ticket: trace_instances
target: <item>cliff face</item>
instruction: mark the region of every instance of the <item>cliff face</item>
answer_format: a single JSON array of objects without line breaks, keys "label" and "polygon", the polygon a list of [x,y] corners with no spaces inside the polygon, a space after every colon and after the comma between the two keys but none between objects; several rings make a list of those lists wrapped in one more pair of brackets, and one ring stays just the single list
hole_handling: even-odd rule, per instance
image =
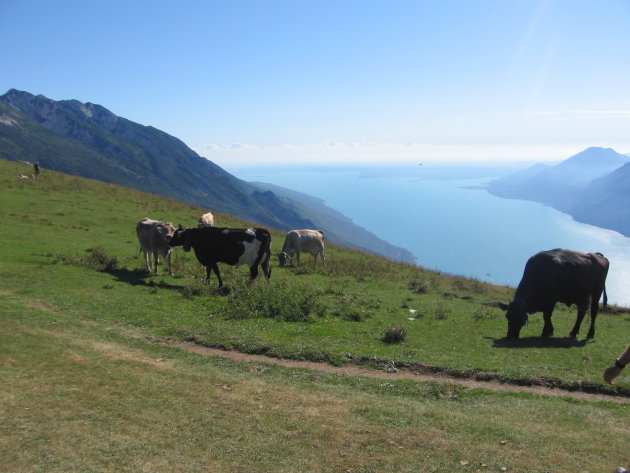
[{"label": "cliff face", "polygon": [[[138,124],[117,115],[99,105],[71,100],[55,101],[42,96],[12,89],[0,98],[0,156],[12,160],[40,161],[42,167],[67,173],[114,183],[162,195],[281,230],[317,226],[309,216],[309,209],[297,205],[288,198],[278,196],[271,192],[262,192],[256,187],[232,175],[187,147],[182,141],[155,128]],[[362,248],[394,259],[413,260],[399,257],[406,251],[383,242],[370,233],[369,241]],[[332,233],[349,234],[354,229],[350,226],[341,224],[336,228],[321,228]]]},{"label": "cliff face", "polygon": [[531,200],[543,203],[569,214],[579,221],[618,231],[630,237],[630,214],[627,210],[630,204],[630,157],[616,152],[609,148],[598,148],[592,147],[554,166],[538,165],[490,183],[488,187],[489,192],[501,197]]}]

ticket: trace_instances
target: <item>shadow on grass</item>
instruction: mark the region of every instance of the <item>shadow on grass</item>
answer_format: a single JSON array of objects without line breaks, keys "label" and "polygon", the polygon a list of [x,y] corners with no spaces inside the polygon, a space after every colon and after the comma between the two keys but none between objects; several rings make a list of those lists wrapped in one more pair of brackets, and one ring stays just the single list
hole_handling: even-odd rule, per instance
[{"label": "shadow on grass", "polygon": [[167,289],[181,291],[183,290],[184,286],[170,284],[163,281],[156,282],[150,279],[153,275],[145,270],[112,269],[104,270],[102,271],[109,274],[115,277],[117,281],[129,284],[135,286],[158,287],[162,289]]},{"label": "shadow on grass", "polygon": [[103,271],[116,277],[117,281],[129,284],[135,286],[143,286],[158,289],[174,290],[180,292],[184,297],[201,296],[227,296],[231,294],[234,289],[230,286],[226,285],[219,287],[211,283],[209,284],[204,281],[200,281],[191,284],[189,281],[181,285],[177,285],[168,283],[163,280],[157,282],[152,279],[155,275],[145,270],[112,269]]},{"label": "shadow on grass", "polygon": [[493,340],[493,347],[498,348],[564,348],[583,347],[590,341],[587,339],[578,340],[571,337],[526,337],[515,339],[505,338],[507,337],[499,338],[485,337]]}]

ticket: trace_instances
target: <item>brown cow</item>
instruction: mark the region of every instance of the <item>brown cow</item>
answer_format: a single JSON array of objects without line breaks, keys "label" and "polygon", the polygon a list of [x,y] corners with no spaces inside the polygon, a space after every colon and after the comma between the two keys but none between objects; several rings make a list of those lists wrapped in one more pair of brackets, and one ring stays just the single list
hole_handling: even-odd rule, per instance
[{"label": "brown cow", "polygon": [[315,230],[305,229],[303,230],[292,230],[287,233],[283,247],[282,252],[278,254],[279,262],[280,267],[284,267],[287,262],[293,264],[293,256],[296,255],[296,261],[299,265],[300,259],[300,253],[311,253],[316,264],[318,255],[321,259],[323,264],[325,264],[324,233],[320,230]]},{"label": "brown cow", "polygon": [[147,270],[151,273],[151,258],[154,257],[154,266],[155,274],[158,274],[158,270],[159,256],[163,256],[166,260],[169,274],[173,274],[171,267],[171,248],[169,242],[175,232],[173,225],[169,223],[144,218],[136,224],[136,232],[140,245],[140,249],[144,254]]}]

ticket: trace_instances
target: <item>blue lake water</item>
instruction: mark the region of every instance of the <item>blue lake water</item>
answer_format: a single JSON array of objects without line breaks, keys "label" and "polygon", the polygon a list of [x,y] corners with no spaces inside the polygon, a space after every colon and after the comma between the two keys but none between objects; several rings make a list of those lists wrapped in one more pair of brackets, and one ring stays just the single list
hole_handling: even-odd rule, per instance
[{"label": "blue lake water", "polygon": [[526,260],[538,251],[556,248],[565,248],[587,252],[600,251],[612,262],[606,284],[609,302],[630,307],[630,239],[616,232],[576,222],[568,215],[538,203],[497,198],[482,188],[494,176],[438,179],[440,172],[422,171],[412,168],[395,172],[368,171],[356,169],[312,169],[288,168],[254,169],[238,168],[230,171],[241,179],[271,183],[318,197],[332,207],[384,240],[411,251],[417,258],[418,265],[448,273],[471,277],[501,285],[517,286],[520,280]]}]

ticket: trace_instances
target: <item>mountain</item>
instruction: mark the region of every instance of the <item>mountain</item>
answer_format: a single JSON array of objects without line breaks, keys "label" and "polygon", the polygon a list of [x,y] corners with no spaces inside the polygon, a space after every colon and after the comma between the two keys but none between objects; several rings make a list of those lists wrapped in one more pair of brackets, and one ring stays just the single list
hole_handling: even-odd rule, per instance
[{"label": "mountain", "polygon": [[573,216],[576,220],[598,226],[615,230],[630,236],[630,216],[627,211],[629,207],[630,181],[629,156],[619,153],[609,148],[591,147],[553,166],[538,164],[527,169],[493,181],[488,186],[489,192],[500,197],[513,198],[536,201],[548,205]]},{"label": "mountain", "polygon": [[551,168],[549,165],[538,163],[525,169],[496,180],[490,182],[487,189],[493,194],[502,197],[510,197],[515,198],[516,195],[528,195],[528,191],[527,182]]},{"label": "mountain", "polygon": [[[9,160],[38,161],[42,167],[66,173],[118,184],[165,196],[281,230],[318,227],[310,217],[310,209],[302,204],[293,203],[288,197],[280,198],[269,190],[263,190],[232,175],[187,147],[182,141],[153,127],[141,125],[116,115],[100,105],[72,100],[55,101],[42,96],[12,89],[0,97],[0,153]],[[410,252],[384,242],[368,231],[360,248],[395,259]],[[338,244],[335,235],[347,235],[343,241],[352,243],[351,235],[356,229],[349,220],[339,219],[335,228],[319,227],[331,236],[330,241]]]},{"label": "mountain", "polygon": [[571,215],[578,221],[585,222],[601,227],[615,230],[630,237],[630,220],[629,216],[630,202],[630,163],[627,163],[611,173],[601,178],[593,180],[579,196],[570,210]]}]

